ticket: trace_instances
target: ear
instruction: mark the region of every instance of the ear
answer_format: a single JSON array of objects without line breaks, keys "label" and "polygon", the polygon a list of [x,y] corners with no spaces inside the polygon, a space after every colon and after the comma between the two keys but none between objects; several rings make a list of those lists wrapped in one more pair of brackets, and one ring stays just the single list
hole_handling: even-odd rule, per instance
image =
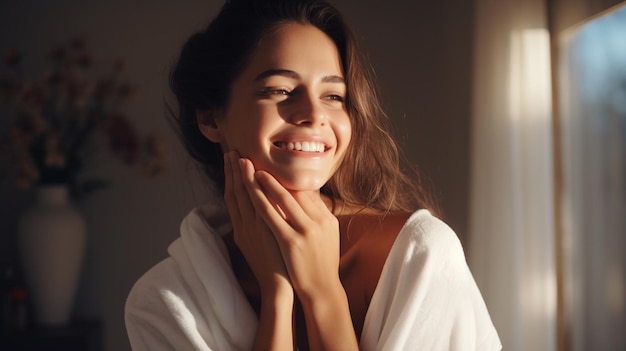
[{"label": "ear", "polygon": [[216,119],[213,110],[196,110],[196,118],[199,129],[204,136],[209,140],[215,143],[220,143],[223,141],[223,137],[216,122]]}]

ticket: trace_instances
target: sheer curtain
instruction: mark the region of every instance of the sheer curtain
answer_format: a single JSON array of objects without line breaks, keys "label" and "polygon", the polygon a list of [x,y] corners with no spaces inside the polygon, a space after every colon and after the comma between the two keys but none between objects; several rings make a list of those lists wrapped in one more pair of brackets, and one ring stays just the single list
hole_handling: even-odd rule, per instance
[{"label": "sheer curtain", "polygon": [[471,188],[470,199],[470,223],[469,262],[506,351],[556,350],[557,289],[555,256],[551,82],[550,59],[550,42],[547,25],[545,4],[543,0],[477,0],[475,37]]}]

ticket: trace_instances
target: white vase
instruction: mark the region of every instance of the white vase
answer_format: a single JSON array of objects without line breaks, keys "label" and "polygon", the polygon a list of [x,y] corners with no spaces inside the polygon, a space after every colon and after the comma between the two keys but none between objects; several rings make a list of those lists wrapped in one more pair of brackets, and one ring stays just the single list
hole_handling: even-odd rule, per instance
[{"label": "white vase", "polygon": [[83,217],[72,205],[69,199],[67,186],[42,186],[37,189],[36,201],[31,208],[24,213],[18,224],[18,245],[24,276],[33,308],[33,314],[34,322],[40,325],[55,326],[65,325],[70,322],[76,288],[81,269],[85,244],[85,223]]}]

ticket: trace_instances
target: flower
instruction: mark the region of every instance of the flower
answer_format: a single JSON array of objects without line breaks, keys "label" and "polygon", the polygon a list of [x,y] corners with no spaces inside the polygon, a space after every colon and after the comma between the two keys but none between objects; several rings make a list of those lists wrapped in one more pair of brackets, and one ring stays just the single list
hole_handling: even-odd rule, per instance
[{"label": "flower", "polygon": [[115,114],[109,117],[105,129],[108,137],[109,149],[125,163],[131,165],[135,163],[137,159],[139,151],[139,141],[137,135],[137,133],[134,128],[123,115]]},{"label": "flower", "polygon": [[1,102],[9,107],[11,119],[8,135],[0,137],[10,145],[0,147],[11,151],[0,153],[3,161],[10,161],[17,185],[26,189],[36,184],[68,184],[74,195],[78,195],[88,189],[94,188],[94,184],[103,184],[102,180],[83,180],[80,175],[94,149],[97,133],[102,133],[108,150],[125,165],[132,166],[139,163],[144,174],[153,175],[161,173],[165,168],[166,158],[162,139],[154,134],[142,138],[123,111],[123,107],[140,96],[140,90],[124,78],[125,60],[119,59],[112,63],[110,71],[105,76],[95,77],[92,71],[95,61],[84,37],[76,37],[66,45],[53,48],[48,53],[52,69],[39,78],[25,77],[22,66],[25,57],[18,49],[12,49],[4,55],[5,74],[0,76],[0,92]]}]

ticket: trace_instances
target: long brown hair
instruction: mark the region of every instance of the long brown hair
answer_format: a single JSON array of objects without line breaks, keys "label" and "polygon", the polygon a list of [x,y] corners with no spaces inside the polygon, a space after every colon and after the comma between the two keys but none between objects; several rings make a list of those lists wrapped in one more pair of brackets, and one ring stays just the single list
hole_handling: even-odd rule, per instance
[{"label": "long brown hair", "polygon": [[352,139],[343,162],[337,171],[321,189],[321,193],[348,205],[385,211],[412,211],[419,208],[426,208],[436,212],[437,208],[419,173],[415,171],[408,174],[401,170],[401,153],[389,130],[388,119],[381,106],[371,67],[367,64],[352,33],[346,25],[337,9],[322,0],[228,0],[206,30],[191,36],[184,46],[178,61],[170,74],[170,86],[178,100],[178,113],[175,120],[187,149],[192,156],[203,165],[208,176],[223,190],[224,178],[222,150],[219,145],[208,140],[200,133],[196,118],[196,111],[218,109],[227,106],[231,84],[242,70],[256,44],[268,31],[282,24],[292,22],[314,26],[330,37],[337,47],[346,77],[347,90],[346,107],[352,123]]}]

